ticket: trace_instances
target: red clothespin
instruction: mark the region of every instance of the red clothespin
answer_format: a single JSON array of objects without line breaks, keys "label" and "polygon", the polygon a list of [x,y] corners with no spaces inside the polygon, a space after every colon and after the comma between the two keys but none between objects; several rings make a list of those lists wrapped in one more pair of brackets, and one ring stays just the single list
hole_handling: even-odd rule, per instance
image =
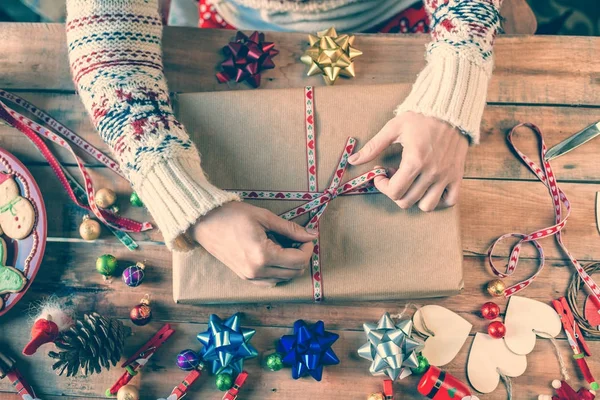
[{"label": "red clothespin", "polygon": [[15,360],[8,356],[0,353],[0,379],[7,378],[12,384],[12,385],[17,392],[15,394],[19,396],[24,400],[39,400],[36,396],[32,388],[24,378],[16,367],[16,363]]},{"label": "red clothespin", "polygon": [[234,384],[225,394],[222,399],[223,400],[236,400],[238,397],[239,391],[247,380],[248,374],[246,371],[242,371],[237,377],[235,380]]},{"label": "red clothespin", "polygon": [[383,393],[385,397],[386,400],[394,400],[393,384],[393,380],[386,379],[383,383],[384,388]]},{"label": "red clothespin", "polygon": [[120,366],[126,370],[116,383],[111,388],[106,390],[106,396],[109,397],[115,396],[120,388],[128,384],[137,373],[139,369],[141,369],[158,349],[175,331],[171,328],[169,324],[165,324],[154,336],[131,357]]},{"label": "red clothespin", "polygon": [[589,348],[583,337],[581,330],[576,322],[565,297],[561,297],[561,298],[552,302],[553,306],[560,317],[563,327],[563,328],[574,354],[573,356],[586,381],[588,382],[592,390],[598,390],[600,387],[593,377],[585,359],[585,356],[592,356]]},{"label": "red clothespin", "polygon": [[161,400],[180,400],[186,396],[189,389],[194,383],[197,380],[201,377],[202,373],[202,369],[201,368],[190,371],[188,374],[180,384],[174,388],[170,395],[165,399],[158,399]]}]

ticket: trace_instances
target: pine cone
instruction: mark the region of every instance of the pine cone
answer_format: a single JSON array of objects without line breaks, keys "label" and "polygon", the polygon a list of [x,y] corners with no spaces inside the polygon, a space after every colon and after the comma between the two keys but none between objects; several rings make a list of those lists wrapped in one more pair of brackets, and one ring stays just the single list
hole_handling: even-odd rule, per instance
[{"label": "pine cone", "polygon": [[66,371],[67,376],[75,376],[80,368],[84,375],[100,373],[102,368],[110,369],[111,363],[113,367],[120,359],[123,351],[124,341],[129,332],[119,320],[104,317],[96,313],[84,315],[83,321],[78,320],[75,325],[61,335],[56,342],[56,347],[61,351],[57,352],[52,351],[47,355],[57,361],[51,366],[60,376]]}]

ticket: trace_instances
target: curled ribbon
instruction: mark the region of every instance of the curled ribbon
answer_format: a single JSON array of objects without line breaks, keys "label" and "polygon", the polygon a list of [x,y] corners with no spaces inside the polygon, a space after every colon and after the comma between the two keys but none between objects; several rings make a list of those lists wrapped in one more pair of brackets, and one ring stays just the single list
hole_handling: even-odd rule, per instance
[{"label": "curled ribbon", "polygon": [[[308,200],[307,202],[279,215],[285,219],[290,220],[310,212],[311,217],[306,227],[318,230],[318,224],[329,203],[337,197],[343,195],[353,195],[373,193],[378,193],[372,182],[375,177],[387,175],[385,168],[376,168],[350,180],[345,183],[341,183],[348,166],[348,158],[354,151],[357,143],[355,138],[348,138],[328,188],[322,192],[318,191],[316,144],[316,136],[314,122],[314,88],[309,86],[305,88],[305,122],[306,144],[308,191],[267,191],[235,190],[231,191],[246,199],[283,200]],[[318,236],[313,242],[314,246],[313,255],[311,259],[311,277],[313,289],[313,298],[315,302],[323,301],[323,287],[319,253],[320,249]]]},{"label": "curled ribbon", "polygon": [[[494,274],[502,279],[511,276],[516,270],[522,245],[528,242],[532,244],[538,252],[540,261],[537,271],[531,277],[505,289],[504,296],[508,297],[523,290],[530,285],[541,272],[544,266],[545,258],[543,249],[537,240],[552,236],[555,236],[559,245],[566,254],[590,292],[590,298],[600,308],[600,288],[586,272],[581,265],[568,250],[563,241],[562,230],[565,226],[571,211],[571,204],[565,194],[560,188],[550,164],[546,157],[547,148],[544,141],[542,133],[538,127],[530,123],[523,123],[514,127],[508,135],[507,139],[510,146],[518,155],[525,164],[547,188],[552,198],[555,218],[555,224],[549,227],[540,229],[528,234],[520,233],[508,233],[501,236],[489,247],[487,256],[489,264]],[[538,136],[540,144],[541,168],[517,148],[513,142],[513,135],[516,129],[523,126],[528,127]],[[498,243],[509,237],[519,238],[518,242],[512,248],[508,264],[504,273],[498,270],[493,261],[493,251]],[[562,205],[566,211],[563,217]]]},{"label": "curled ribbon", "polygon": [[[111,228],[127,232],[138,232],[152,229],[152,225],[146,221],[142,223],[126,218],[118,216],[108,211],[99,209],[95,203],[94,198],[95,194],[92,181],[82,161],[75,153],[72,147],[63,139],[36,123],[13,110],[0,101],[0,118],[23,133],[36,146],[47,161],[71,199],[80,207],[92,211],[98,219]],[[74,157],[85,182],[85,189],[88,205],[80,201],[70,184],[69,175],[58,161],[44,142],[41,137],[48,138],[62,147],[70,151]],[[98,159],[104,162],[101,157],[102,153],[94,149]],[[120,174],[120,170],[113,163],[111,169]],[[7,93],[2,91],[0,97],[7,98]],[[75,141],[77,137],[73,132],[70,140]]]}]

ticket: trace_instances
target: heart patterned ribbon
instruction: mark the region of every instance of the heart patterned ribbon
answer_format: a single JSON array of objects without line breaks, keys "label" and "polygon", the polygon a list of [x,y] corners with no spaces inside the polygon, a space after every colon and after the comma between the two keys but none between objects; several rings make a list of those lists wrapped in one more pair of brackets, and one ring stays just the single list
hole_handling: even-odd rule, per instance
[{"label": "heart patterned ribbon", "polygon": [[[548,189],[553,201],[555,220],[554,225],[540,229],[528,234],[518,233],[510,233],[500,236],[490,247],[487,255],[490,267],[495,275],[501,278],[505,278],[512,275],[517,267],[521,248],[524,243],[530,242],[538,251],[540,261],[537,271],[529,278],[505,289],[504,294],[506,298],[519,292],[529,286],[541,272],[544,266],[545,258],[543,249],[537,240],[552,236],[556,237],[558,244],[567,255],[590,292],[590,298],[600,307],[600,288],[586,272],[581,265],[567,249],[562,239],[562,230],[565,226],[571,211],[571,204],[564,193],[559,187],[550,164],[546,157],[547,148],[544,141],[542,133],[538,127],[528,122],[515,126],[507,136],[508,143],[526,165]],[[513,144],[513,135],[516,129],[523,126],[530,128],[538,136],[540,145],[541,168],[532,161]],[[499,271],[493,263],[493,252],[497,244],[503,240],[512,237],[520,240],[513,246],[505,273]],[[562,205],[567,212],[563,215]]]},{"label": "heart patterned ribbon", "polygon": [[[15,111],[0,101],[0,118],[26,135],[40,151],[51,167],[72,200],[79,206],[92,212],[102,222],[131,250],[138,246],[125,232],[138,232],[152,229],[152,225],[146,221],[142,223],[125,218],[104,210],[99,209],[95,203],[94,197],[95,193],[91,179],[82,161],[75,153],[73,149],[67,142],[71,142],[101,162],[123,178],[123,174],[116,163],[106,155],[44,112],[25,100],[10,93],[0,90],[0,98],[11,101],[31,112],[63,135],[58,135]],[[84,189],[70,175],[58,161],[41,138],[45,138],[70,151],[76,161],[85,183]],[[86,194],[82,200],[82,192]]]},{"label": "heart patterned ribbon", "polygon": [[[372,193],[378,193],[372,182],[376,176],[386,176],[386,170],[382,168],[375,168],[342,184],[342,180],[348,165],[348,157],[354,152],[356,145],[356,139],[348,138],[328,188],[320,193],[318,189],[316,135],[314,120],[314,88],[309,86],[304,89],[307,169],[308,191],[270,191],[230,190],[245,199],[278,200],[307,200],[307,202],[292,209],[280,215],[283,219],[290,220],[310,212],[310,219],[306,227],[313,229],[318,229],[319,221],[326,209],[328,204],[338,196],[343,195],[352,195]],[[320,263],[320,249],[319,238],[313,240],[314,248],[311,260],[311,277],[313,289],[313,298],[315,302],[323,301],[323,281]]]}]

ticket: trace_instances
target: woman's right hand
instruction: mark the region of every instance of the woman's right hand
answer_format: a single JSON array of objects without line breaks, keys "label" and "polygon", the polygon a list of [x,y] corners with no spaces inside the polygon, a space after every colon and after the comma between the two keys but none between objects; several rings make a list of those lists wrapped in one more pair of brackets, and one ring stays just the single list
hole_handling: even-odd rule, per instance
[{"label": "woman's right hand", "polygon": [[[212,255],[235,272],[241,278],[259,285],[272,286],[280,282],[285,282],[302,275],[308,266],[313,250],[313,239],[317,237],[317,232],[309,232],[303,227],[295,223],[283,219],[265,209],[239,202],[232,202],[214,209],[198,220],[187,232]],[[270,231],[302,244],[297,248],[285,248],[268,237]]]}]

